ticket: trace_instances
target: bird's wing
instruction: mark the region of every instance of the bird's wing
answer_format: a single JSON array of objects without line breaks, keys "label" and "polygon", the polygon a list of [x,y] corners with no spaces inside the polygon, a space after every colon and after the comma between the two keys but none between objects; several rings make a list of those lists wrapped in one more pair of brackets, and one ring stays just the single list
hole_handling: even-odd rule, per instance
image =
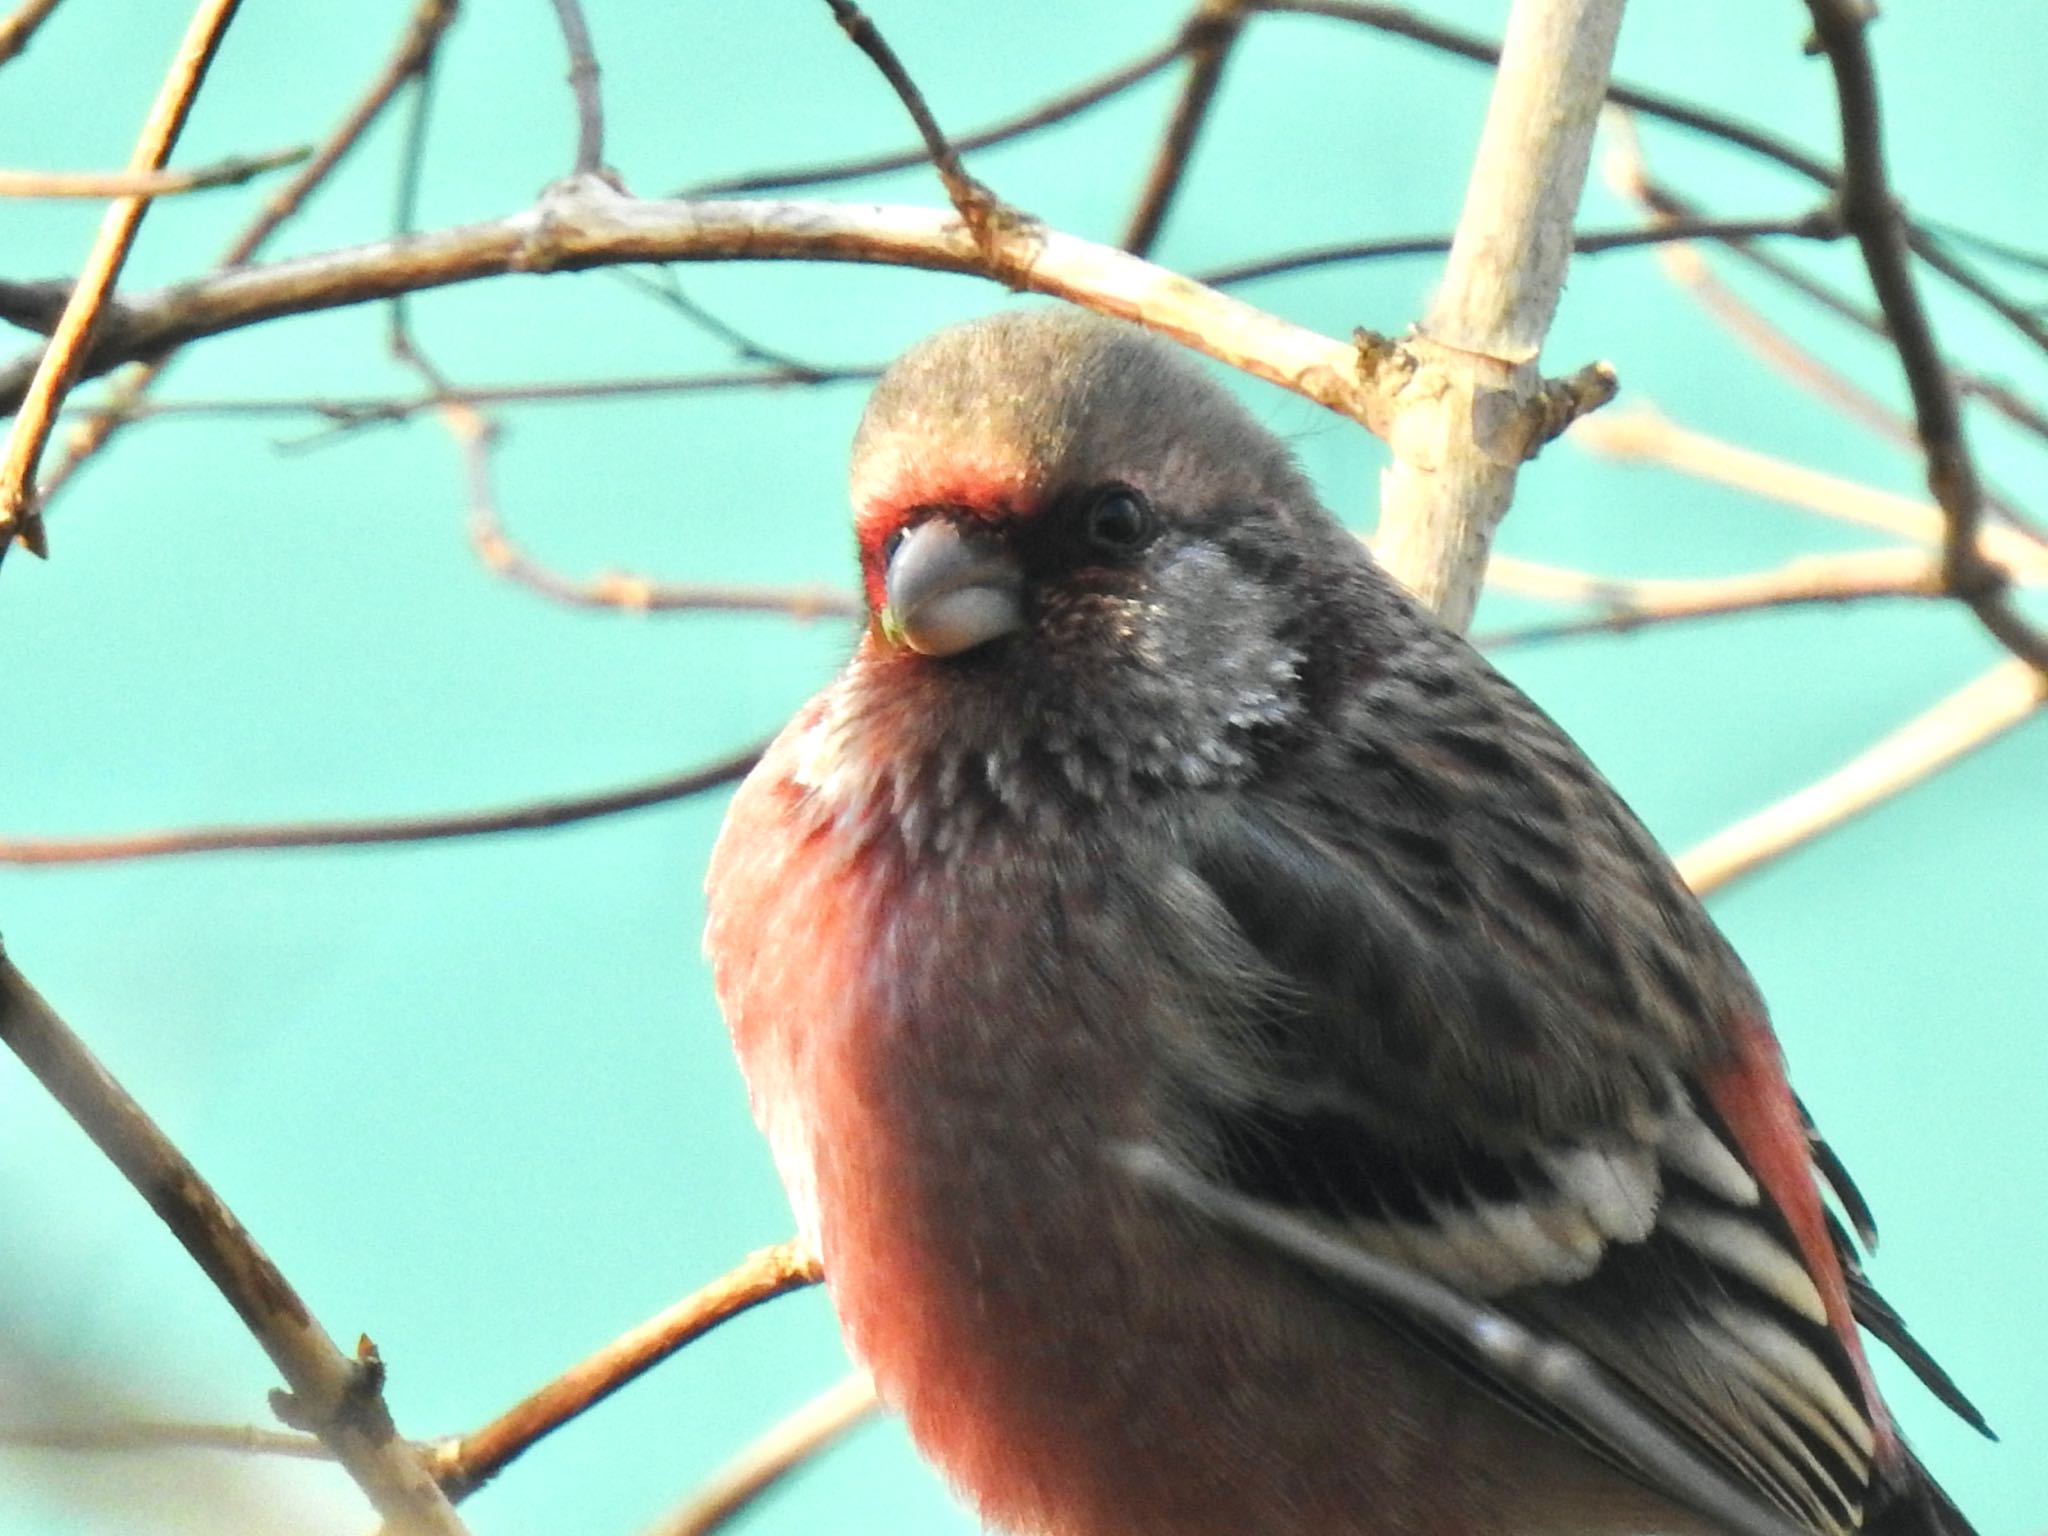
[{"label": "bird's wing", "polygon": [[[1627,812],[1588,770],[1558,785],[1549,809],[1407,761],[1348,763],[1349,783],[1239,808],[1189,839],[1189,864],[1269,978],[1265,1004],[1213,1027],[1230,1035],[1228,1070],[1191,1067],[1168,1090],[1167,1122],[1186,1154],[1234,1190],[1309,1216],[1365,1249],[1423,1271],[1581,1349],[1708,1462],[1818,1533],[1855,1531],[1893,1443],[1857,1344],[1847,1285],[1815,1186],[1803,1127],[1745,972]],[[1429,749],[1470,758],[1482,778],[1524,766],[1484,742],[1446,745],[1439,736]],[[1558,1424],[1626,1465],[1593,1426]]]}]

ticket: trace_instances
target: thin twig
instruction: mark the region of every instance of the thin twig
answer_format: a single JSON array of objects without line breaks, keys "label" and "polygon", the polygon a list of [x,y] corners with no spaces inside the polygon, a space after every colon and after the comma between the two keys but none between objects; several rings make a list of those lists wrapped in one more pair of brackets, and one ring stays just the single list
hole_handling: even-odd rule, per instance
[{"label": "thin twig", "polygon": [[178,1450],[202,1450],[314,1460],[335,1460],[335,1451],[315,1435],[254,1427],[191,1422],[117,1418],[103,1421],[76,1421],[0,1423],[0,1446],[88,1454]]},{"label": "thin twig", "polygon": [[[1820,515],[1938,547],[1946,528],[1940,509],[1926,502],[1813,470],[1675,424],[1644,404],[1578,422],[1568,438],[1573,444],[1616,458],[1645,460]],[[2039,582],[2048,571],[2048,549],[2020,530],[1989,526],[1982,531],[1984,548],[2022,579]]]},{"label": "thin twig", "polygon": [[[693,374],[463,387],[454,397],[478,407],[575,404],[604,399],[818,386],[871,381],[881,372],[875,365],[841,368],[764,368]],[[423,394],[408,396],[221,398],[199,397],[139,402],[125,408],[128,419],[137,422],[185,417],[314,417],[325,421],[336,434],[400,422],[443,405],[443,397]],[[105,408],[105,401],[72,401],[68,409],[90,413]]]},{"label": "thin twig", "polygon": [[[400,89],[426,65],[456,14],[457,0],[418,0],[391,57],[302,169],[268,199],[256,218],[225,249],[217,264],[222,268],[237,267],[251,259],[349,155]],[[44,479],[42,493],[45,506],[124,424],[171,361],[168,355],[134,366],[113,388],[99,413],[71,428],[62,459]]]},{"label": "thin twig", "polygon": [[452,1498],[459,1500],[482,1485],[546,1435],[585,1412],[712,1329],[763,1302],[816,1283],[822,1276],[816,1259],[799,1242],[790,1241],[756,1251],[728,1272],[610,1343],[481,1428],[437,1449],[434,1469]]},{"label": "thin twig", "polygon": [[1573,226],[1622,12],[1621,0],[1521,0],[1511,12],[1489,108],[1444,277],[1410,347],[1423,363],[1399,387],[1389,442],[1395,456],[1382,481],[1376,550],[1389,570],[1454,629],[1470,622],[1494,532],[1511,499],[1520,465],[1544,442],[1545,388],[1535,367],[1563,285]]},{"label": "thin twig", "polygon": [[0,65],[4,65],[25,49],[36,31],[54,10],[59,0],[23,0],[22,4],[0,23]]},{"label": "thin twig", "polygon": [[552,0],[569,60],[567,78],[575,103],[578,131],[574,163],[574,174],[594,174],[604,168],[604,124],[599,67],[581,0]]},{"label": "thin twig", "polygon": [[[1608,85],[1608,101],[1748,151],[1832,191],[1842,188],[1842,172],[1791,142],[1730,117],[1665,94],[1617,82]],[[1496,64],[1500,51],[1488,38],[1437,23],[1397,5],[1361,3],[1356,0],[1250,0],[1260,10],[1321,16],[1356,23],[1482,64]],[[1956,258],[1932,230],[1909,223],[1906,236],[1913,252],[1962,290],[1979,300],[2039,347],[2048,350],[2048,321],[2014,300]]]},{"label": "thin twig", "polygon": [[956,211],[984,249],[993,255],[995,248],[989,237],[989,227],[1001,205],[991,190],[966,172],[957,150],[948,140],[911,75],[870,18],[851,0],[826,0],[836,21],[856,47],[871,60],[900,100],[920,134],[932,162]]},{"label": "thin twig", "polygon": [[[1595,634],[1621,633],[1658,625],[1785,607],[1898,597],[1937,598],[1945,595],[1938,560],[1917,550],[1886,550],[1802,558],[1775,570],[1718,578],[1626,581],[1580,576],[1576,591],[1552,581],[1543,595],[1596,605],[1592,614],[1520,626],[1473,638],[1482,649],[1497,650]],[[1526,563],[1495,555],[1489,570],[1489,582],[1514,590],[1527,590],[1515,576],[1529,572]],[[1576,572],[1546,571],[1549,576],[1579,576]]]},{"label": "thin twig", "polygon": [[[1911,421],[1813,353],[1719,279],[1705,257],[1690,244],[1661,245],[1657,254],[1664,272],[1753,352],[1796,383],[1890,441],[1918,449],[1918,439]],[[1699,209],[1651,177],[1631,117],[1616,111],[1605,166],[1610,187],[1667,227],[1699,222]],[[1726,250],[1871,336],[1890,342],[1883,316],[1850,301],[1795,266],[1759,249],[1745,237],[1726,234],[1715,237]],[[1980,399],[2018,426],[2048,439],[2048,417],[2008,386],[1950,364],[1949,373],[1959,394]],[[2037,523],[2009,499],[1985,489],[1986,507],[2008,523],[2041,537]],[[1827,221],[1837,235],[1843,233],[1838,211],[1830,210]]]},{"label": "thin twig", "polygon": [[[1157,74],[1186,52],[1190,44],[1185,28],[1180,36],[1123,66],[1016,115],[951,140],[956,150],[963,153],[1012,142],[1065,122],[1128,91]],[[827,185],[885,174],[929,163],[929,150],[924,145],[845,161],[767,170],[700,182],[678,189],[672,196],[684,199],[739,196]]]},{"label": "thin twig", "polygon": [[1279,1206],[1251,1199],[1204,1179],[1153,1147],[1131,1147],[1122,1158],[1130,1175],[1150,1191],[1231,1233],[1450,1341],[1476,1369],[1589,1426],[1655,1486],[1734,1536],[1795,1536],[1798,1527],[1712,1465],[1647,1414],[1579,1350],[1538,1332],[1412,1267],[1374,1254]]},{"label": "thin twig", "polygon": [[266,172],[303,162],[312,154],[311,146],[298,146],[254,156],[234,157],[188,170],[92,172],[0,171],[0,198],[47,199],[152,198],[242,184]]},{"label": "thin twig", "polygon": [[320,1435],[390,1526],[409,1535],[461,1536],[463,1525],[411,1446],[398,1436],[381,1393],[382,1366],[366,1339],[353,1360],[342,1354],[293,1287],[193,1166],[0,951],[0,1036],[144,1198],[235,1310],[290,1386],[273,1401],[294,1426]]},{"label": "thin twig", "polygon": [[2006,660],[1875,744],[1837,770],[1699,844],[1676,862],[1690,885],[1701,894],[1714,891],[1912,787],[2033,715],[2048,698],[2048,679],[2023,660]]},{"label": "thin twig", "polygon": [[[1840,227],[1824,216],[1811,213],[1793,218],[1743,220],[1702,218],[1614,230],[1578,232],[1571,241],[1574,254],[1585,256],[1700,239],[1728,240],[1777,237],[1825,241],[1840,238]],[[1197,279],[1215,287],[1226,287],[1312,269],[1381,259],[1443,255],[1451,249],[1451,236],[1435,235],[1348,242],[1281,253],[1203,272]]]},{"label": "thin twig", "polygon": [[1927,483],[1948,520],[1943,564],[1949,590],[1970,606],[1989,632],[2014,653],[2048,674],[2048,635],[2029,623],[2011,601],[2004,572],[1986,558],[1978,544],[1985,502],[1974,461],[1968,449],[1958,399],[1915,282],[1908,228],[1889,184],[1875,74],[1867,44],[1868,8],[1858,0],[1807,0],[1817,39],[1834,71],[1842,129],[1844,164],[1842,207],[1844,222],[1856,238],[1913,400],[1917,432],[1927,457]]},{"label": "thin twig", "polygon": [[1227,62],[1247,18],[1245,0],[1202,0],[1183,35],[1191,50],[1188,73],[1166,133],[1120,243],[1136,255],[1150,254],[1184,177],[1196,141],[1209,114]]},{"label": "thin twig", "polygon": [[[149,205],[148,197],[121,197],[110,206],[65,309],[38,364],[0,459],[0,559],[17,536],[38,556],[47,552],[36,504],[35,472],[66,392],[77,377],[94,328]],[[175,55],[131,155],[129,169],[140,172],[159,171],[169,155],[239,0],[201,0]]]},{"label": "thin twig", "polygon": [[344,847],[431,841],[547,829],[651,807],[694,796],[735,781],[748,772],[764,747],[756,745],[698,768],[617,789],[477,811],[380,819],[256,823],[96,837],[59,839],[22,838],[0,839],[0,865],[73,865],[131,861],[193,854]]},{"label": "thin twig", "polygon": [[654,278],[629,268],[612,268],[609,275],[662,304],[711,337],[728,345],[739,360],[806,377],[822,377],[834,371],[808,362],[745,333],[685,294],[672,269],[657,268]]},{"label": "thin twig", "polygon": [[812,1399],[747,1446],[700,1487],[682,1505],[651,1527],[645,1536],[707,1536],[730,1523],[799,1468],[811,1462],[873,1416],[880,1408],[871,1379],[856,1372]]},{"label": "thin twig", "polygon": [[591,579],[568,578],[533,559],[514,543],[504,529],[492,483],[489,453],[493,432],[481,415],[453,400],[443,406],[464,457],[469,489],[468,537],[482,564],[495,574],[551,600],[577,607],[616,609],[636,612],[711,611],[776,613],[801,620],[860,617],[865,605],[854,594],[828,585],[776,586],[721,583],[663,583],[630,573],[608,572]]}]

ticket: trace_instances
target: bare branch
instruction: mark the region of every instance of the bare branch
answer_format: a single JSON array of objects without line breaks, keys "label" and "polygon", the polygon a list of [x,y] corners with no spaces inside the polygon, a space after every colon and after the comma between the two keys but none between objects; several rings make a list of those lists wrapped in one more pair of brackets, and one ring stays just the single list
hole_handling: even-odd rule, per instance
[{"label": "bare branch", "polygon": [[[580,270],[625,263],[788,259],[888,264],[971,274],[1075,302],[1138,323],[1382,431],[1385,425],[1384,398],[1360,378],[1356,347],[1318,335],[1120,251],[1045,228],[996,225],[993,257],[950,214],[929,209],[802,202],[673,203],[632,200],[589,180],[554,187],[538,206],[507,218],[209,276],[123,301],[113,309],[86,365],[96,371],[206,336],[288,315],[372,301],[505,273]],[[32,356],[0,368],[0,411],[15,403],[33,365]]]},{"label": "bare branch", "polygon": [[[446,397],[425,394],[400,396],[225,398],[195,397],[164,401],[143,401],[121,408],[127,420],[138,422],[183,417],[317,417],[335,434],[398,423],[443,405],[448,397],[477,407],[573,404],[615,398],[797,388],[870,381],[879,375],[879,367],[814,368],[806,365],[679,375],[465,386]],[[75,400],[70,408],[88,413],[117,408],[111,402]],[[289,447],[307,447],[315,438],[288,442]]]},{"label": "bare branch", "polygon": [[[232,268],[249,260],[346,158],[399,90],[425,68],[456,13],[456,0],[418,0],[393,55],[304,167],[267,201],[261,211],[223,253],[219,265]],[[111,390],[99,413],[72,429],[61,460],[43,481],[42,496],[45,505],[124,423],[171,360],[166,356],[137,365]]]},{"label": "bare branch", "polygon": [[563,35],[569,62],[567,79],[574,97],[578,126],[577,146],[572,168],[578,176],[601,172],[604,162],[604,127],[599,66],[580,0],[551,0]]},{"label": "bare branch", "polygon": [[[1932,545],[1940,545],[1946,528],[1940,509],[1923,501],[1870,487],[1751,450],[1675,424],[1646,405],[1582,420],[1569,435],[1571,443],[1611,457],[1646,459],[1690,475],[1740,489],[1821,515]],[[2039,582],[2048,571],[2048,549],[2021,530],[1989,526],[1981,531],[1984,550],[2006,564],[2017,579]]]},{"label": "bare branch", "polygon": [[[108,209],[78,281],[27,388],[0,461],[0,558],[17,536],[38,556],[47,553],[40,518],[36,511],[35,472],[64,396],[78,374],[95,326],[149,204],[148,197],[122,197]],[[169,155],[239,0],[201,0],[175,55],[133,151],[129,169],[139,172],[159,171]]]},{"label": "bare branch", "polygon": [[[1668,221],[1627,229],[1581,232],[1572,237],[1573,254],[1585,256],[1700,239],[1725,240],[1778,237],[1828,241],[1841,237],[1840,228],[1825,214],[1811,213],[1794,218],[1741,220],[1700,218]],[[1450,235],[1390,238],[1337,244],[1275,254],[1198,274],[1198,280],[1216,287],[1226,287],[1311,269],[1373,260],[1447,254],[1453,245]]]},{"label": "bare branch", "polygon": [[654,780],[588,795],[535,801],[483,811],[383,819],[259,823],[74,839],[0,839],[0,865],[67,865],[120,862],[194,854],[411,843],[553,828],[688,798],[738,780],[750,770],[764,746],[756,745],[704,766]]},{"label": "bare branch", "polygon": [[144,1198],[235,1310],[290,1386],[290,1394],[274,1394],[273,1403],[292,1425],[320,1435],[390,1526],[408,1536],[461,1536],[463,1525],[409,1444],[398,1436],[381,1393],[382,1368],[366,1339],[353,1360],[341,1353],[288,1281],[193,1166],[0,951],[0,1036]]},{"label": "bare branch", "polygon": [[242,184],[263,173],[302,162],[312,154],[311,146],[299,146],[254,156],[235,157],[187,170],[92,172],[0,171],[0,198],[49,199],[152,198]]},{"label": "bare branch", "polygon": [[[1547,569],[1544,595],[1596,605],[1591,615],[1523,626],[1474,637],[1481,649],[1495,650],[1593,634],[1621,633],[1652,626],[1782,607],[1893,597],[1938,598],[1946,595],[1937,560],[1914,550],[1886,550],[1798,559],[1778,569],[1723,578],[1618,580]],[[1496,555],[1489,572],[1489,583],[1523,590],[1529,565]]]},{"label": "bare branch", "polygon": [[1127,250],[1141,256],[1150,254],[1181,183],[1196,140],[1212,106],[1226,64],[1247,17],[1245,0],[1201,0],[1182,37],[1192,51],[1188,74],[1164,139],[1120,243]]},{"label": "bare branch", "polygon": [[0,1446],[71,1453],[98,1454],[188,1449],[313,1460],[334,1460],[335,1452],[315,1435],[244,1426],[158,1420],[117,1418],[103,1421],[26,1422],[0,1425]]},{"label": "bare branch", "polygon": [[790,1474],[836,1444],[875,1413],[879,1406],[871,1379],[856,1372],[811,1400],[742,1450],[674,1511],[648,1530],[647,1536],[705,1536],[727,1525]]},{"label": "bare branch", "polygon": [[833,16],[850,40],[874,63],[912,118],[952,204],[977,241],[992,258],[996,253],[989,228],[1003,206],[990,189],[967,173],[955,148],[948,140],[912,77],[870,18],[851,0],[826,0]]},{"label": "bare branch", "polygon": [[615,1340],[486,1425],[440,1448],[434,1456],[435,1471],[452,1497],[458,1500],[480,1487],[543,1437],[591,1408],[717,1326],[766,1301],[816,1283],[822,1276],[816,1258],[798,1242],[790,1241],[756,1251],[734,1269]]},{"label": "bare branch", "polygon": [[2011,602],[2004,573],[1978,547],[1985,497],[1968,447],[1956,393],[1912,274],[1910,234],[1892,191],[1885,162],[1875,73],[1867,45],[1868,9],[1858,0],[1807,0],[1817,38],[1834,71],[1842,126],[1845,171],[1842,192],[1843,219],[1857,241],[1911,392],[1918,435],[1928,459],[1928,485],[1948,520],[1943,562],[1948,587],[2008,649],[2048,674],[2048,635],[2031,625]]},{"label": "bare branch", "polygon": [[[1175,39],[1119,68],[1016,115],[952,140],[955,150],[963,153],[1014,141],[1069,120],[1136,87],[1168,66],[1191,47],[1187,27]],[[677,190],[676,198],[726,197],[812,187],[871,177],[929,163],[929,148],[922,146],[857,159],[751,173],[701,182]]]},{"label": "bare branch", "polygon": [[1522,0],[1512,11],[1483,134],[1443,281],[1409,348],[1422,362],[1397,392],[1390,441],[1395,460],[1383,478],[1377,552],[1390,570],[1456,630],[1470,623],[1494,530],[1509,505],[1519,467],[1545,439],[1531,428],[1530,410],[1544,395],[1536,364],[1563,282],[1575,216],[1622,11],[1621,0]]},{"label": "bare branch", "polygon": [[504,529],[492,494],[487,456],[491,434],[467,422],[455,428],[470,470],[471,498],[468,528],[470,541],[481,562],[495,574],[551,600],[572,606],[641,612],[710,611],[778,613],[801,620],[860,617],[865,607],[853,594],[825,584],[780,587],[722,583],[664,583],[631,573],[607,572],[590,579],[568,578],[537,562],[511,541]]},{"label": "bare branch", "polygon": [[4,65],[25,49],[36,31],[55,9],[58,0],[23,0],[16,10],[4,19],[0,19],[0,65]]},{"label": "bare branch", "polygon": [[2027,719],[2048,699],[2048,677],[2017,658],[1998,665],[1832,773],[1706,840],[1676,861],[1687,882],[1701,895],[1718,889],[1898,795]]}]

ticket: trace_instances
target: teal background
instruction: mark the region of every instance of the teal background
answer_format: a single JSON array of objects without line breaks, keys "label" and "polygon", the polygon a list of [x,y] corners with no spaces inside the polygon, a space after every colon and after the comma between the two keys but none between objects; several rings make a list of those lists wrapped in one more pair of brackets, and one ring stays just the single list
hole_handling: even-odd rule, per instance
[{"label": "teal background", "polygon": [[[101,868],[0,870],[0,927],[15,958],[210,1176],[340,1339],[376,1338],[400,1425],[419,1437],[465,1430],[790,1225],[723,1038],[698,950],[703,859],[724,805],[721,795],[559,832],[399,849],[221,856]],[[133,427],[55,508],[48,565],[16,556],[0,574],[0,833],[56,835],[218,821],[449,810],[601,788],[713,757],[775,728],[838,664],[844,629],[747,616],[636,617],[555,608],[486,574],[464,547],[460,463],[442,427],[430,417],[293,448],[307,423],[179,419]],[[1880,1359],[1906,1431],[1988,1536],[2048,1523],[2048,1326],[2043,1301],[2048,730],[2034,722],[1925,787],[1717,898],[1713,906],[1771,996],[1799,1086],[1877,1207],[1886,1235],[1875,1277],[2006,1437],[1984,1445]],[[1810,781],[1999,657],[1960,609],[1895,605],[1759,616],[1513,652],[1503,664],[1569,727],[1674,849]],[[842,469],[859,387],[508,411],[497,482],[512,533],[560,569],[736,580],[848,580]],[[1306,18],[1253,25],[1158,254],[1184,270],[1321,240],[1448,229],[1482,117],[1487,75],[1398,40]],[[0,1419],[48,1406],[53,1365],[140,1411],[261,1423],[272,1369],[181,1251],[23,1071],[0,1061]],[[592,0],[616,164],[636,191],[903,142],[902,110],[817,3]],[[633,1531],[845,1366],[815,1293],[738,1321],[536,1449],[463,1510],[480,1533]],[[2048,245],[2047,14],[2027,0],[1898,0],[1876,32],[1898,182],[1916,209],[2038,249]],[[1915,492],[1917,466],[1743,355],[1638,253],[1578,265],[1548,351],[1554,369],[1609,356],[1629,391],[1690,425],[1866,483]],[[1503,549],[1616,574],[1712,574],[1878,542],[1851,529],[1562,446],[1526,474]],[[575,133],[552,16],[540,0],[472,0],[445,47],[421,215],[433,226],[515,210],[567,167]],[[366,1527],[361,1501],[333,1469],[187,1456],[111,1460],[0,1452],[0,1533]],[[604,274],[503,279],[417,301],[420,334],[458,384],[723,367],[727,351]],[[877,0],[870,6],[950,127],[974,126],[1151,46],[1178,23],[1175,4]],[[0,165],[120,165],[188,12],[164,0],[69,0],[0,82]],[[384,57],[404,4],[245,6],[179,149],[182,164],[318,137]],[[1717,105],[1832,155],[1832,90],[1792,0],[1641,4],[1624,29],[1619,73]],[[686,292],[760,338],[825,363],[882,359],[936,325],[1008,302],[983,282],[848,267],[679,268]],[[1168,78],[1043,138],[971,159],[1006,197],[1069,231],[1114,239],[1174,95]],[[212,341],[180,362],[164,397],[413,391],[383,352],[381,314],[355,310]],[[891,1426],[870,1428],[745,1519],[756,1532],[950,1533],[974,1528]],[[1399,328],[1420,310],[1438,263],[1420,259],[1259,284],[1245,296],[1317,329]],[[1243,398],[1296,444],[1333,504],[1368,527],[1382,448],[1301,400],[1243,381]],[[1798,212],[1808,189],[1734,152],[1645,126],[1656,169],[1724,213]],[[140,287],[201,271],[274,183],[160,203],[127,277]],[[272,248],[281,255],[380,237],[391,218],[394,119]],[[92,237],[96,205],[0,204],[0,265],[10,277],[71,274]],[[1951,351],[2042,395],[2043,366],[1976,306],[1935,288],[1936,317]],[[1873,391],[1902,399],[1890,356],[1729,272]],[[1972,435],[1989,474],[2025,500],[2040,486],[2042,448],[1978,417]],[[913,171],[828,195],[933,203],[931,176]],[[1496,31],[1506,7],[1474,0],[1429,12]],[[1844,282],[1859,270],[1846,247],[1797,255]],[[1596,185],[1586,224],[1630,218]],[[1480,628],[1536,611],[1491,599]]]}]

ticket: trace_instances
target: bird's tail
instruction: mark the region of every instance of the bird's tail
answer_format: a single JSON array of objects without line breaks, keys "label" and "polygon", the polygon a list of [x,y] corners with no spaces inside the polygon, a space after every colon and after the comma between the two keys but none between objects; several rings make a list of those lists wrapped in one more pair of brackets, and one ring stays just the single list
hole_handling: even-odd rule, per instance
[{"label": "bird's tail", "polygon": [[1906,1450],[1897,1472],[1879,1489],[1862,1525],[1862,1536],[1977,1536],[1973,1526],[1915,1456]]}]

